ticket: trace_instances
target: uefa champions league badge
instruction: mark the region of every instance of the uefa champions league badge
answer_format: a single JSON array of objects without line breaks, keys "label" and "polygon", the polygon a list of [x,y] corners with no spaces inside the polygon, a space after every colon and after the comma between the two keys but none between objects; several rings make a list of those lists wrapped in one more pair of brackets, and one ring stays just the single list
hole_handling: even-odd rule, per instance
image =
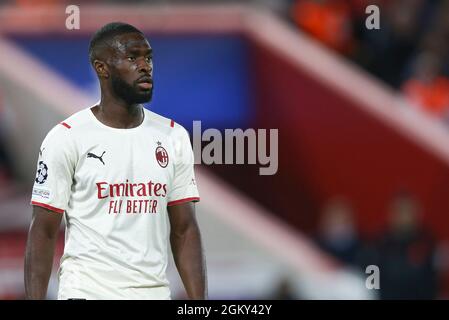
[{"label": "uefa champions league badge", "polygon": [[169,157],[167,151],[161,146],[161,142],[157,142],[158,146],[155,151],[155,153],[156,159],[158,163],[162,168],[166,168],[168,164],[169,160]]},{"label": "uefa champions league badge", "polygon": [[48,168],[46,164],[42,161],[39,162],[39,163],[36,177],[35,182],[39,184],[44,184],[48,177]]}]

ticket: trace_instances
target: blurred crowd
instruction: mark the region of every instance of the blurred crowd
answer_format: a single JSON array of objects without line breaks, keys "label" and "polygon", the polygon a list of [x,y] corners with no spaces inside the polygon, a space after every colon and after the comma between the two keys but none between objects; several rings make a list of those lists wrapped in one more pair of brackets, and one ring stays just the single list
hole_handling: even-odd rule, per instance
[{"label": "blurred crowd", "polygon": [[333,256],[346,265],[354,267],[362,273],[366,273],[366,267],[372,264],[380,268],[380,281],[379,298],[384,299],[432,299],[447,298],[447,293],[444,285],[448,274],[447,257],[447,250],[443,244],[438,242],[423,224],[421,218],[423,213],[417,200],[410,194],[406,192],[401,192],[393,196],[388,211],[388,219],[384,231],[373,237],[366,238],[361,236],[358,231],[351,204],[343,198],[331,199],[322,210],[321,220],[317,237],[317,242],[322,249]]},{"label": "blurred crowd", "polygon": [[[328,48],[352,61],[404,96],[412,106],[449,124],[449,41],[449,1],[443,0],[290,0],[284,13],[290,22]],[[422,223],[422,213],[419,202],[412,194],[401,192],[392,197],[388,213],[388,220],[382,232],[371,238],[365,238],[359,233],[352,204],[344,198],[330,200],[322,210],[317,242],[321,248],[345,264],[354,267],[364,274],[368,265],[379,266],[381,277],[379,295],[380,299],[435,299],[448,297],[449,263],[447,245],[438,241]],[[368,5],[376,5],[379,9],[379,29],[368,29],[365,22],[372,11],[366,12]]]},{"label": "blurred crowd", "polygon": [[[350,59],[392,87],[402,92],[412,105],[446,121],[449,117],[449,65],[448,61],[449,44],[446,40],[449,35],[449,2],[441,0],[296,0],[291,5],[289,15],[294,24],[326,46]],[[365,12],[367,6],[373,4],[379,7],[380,29],[369,30],[366,26],[366,20],[369,14]]]}]

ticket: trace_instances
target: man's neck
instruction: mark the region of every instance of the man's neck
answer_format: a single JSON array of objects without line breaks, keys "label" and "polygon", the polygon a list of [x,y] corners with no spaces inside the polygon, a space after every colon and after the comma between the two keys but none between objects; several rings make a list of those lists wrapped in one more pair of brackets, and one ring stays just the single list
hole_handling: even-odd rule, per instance
[{"label": "man's neck", "polygon": [[94,114],[99,121],[108,126],[115,128],[119,128],[126,129],[133,128],[139,126],[142,122],[144,117],[143,110],[143,106],[140,104],[134,104],[130,105],[116,99],[112,99],[108,97],[102,95],[100,103],[96,106],[92,108]]}]

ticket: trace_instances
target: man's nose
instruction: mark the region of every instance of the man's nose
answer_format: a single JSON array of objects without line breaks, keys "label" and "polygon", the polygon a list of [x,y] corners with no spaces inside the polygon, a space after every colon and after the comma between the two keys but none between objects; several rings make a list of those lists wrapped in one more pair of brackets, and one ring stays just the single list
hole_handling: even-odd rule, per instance
[{"label": "man's nose", "polygon": [[138,69],[139,67],[139,72],[146,73],[151,73],[152,71],[152,66],[150,61],[150,63],[145,60],[144,60],[139,64]]}]

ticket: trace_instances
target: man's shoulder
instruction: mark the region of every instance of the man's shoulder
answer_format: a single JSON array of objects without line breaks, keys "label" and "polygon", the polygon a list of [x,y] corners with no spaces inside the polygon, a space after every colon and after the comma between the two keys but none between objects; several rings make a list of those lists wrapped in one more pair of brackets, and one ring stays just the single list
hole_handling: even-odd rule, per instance
[{"label": "man's shoulder", "polygon": [[181,125],[173,120],[151,111],[145,108],[145,118],[147,116],[149,125],[153,128],[155,128],[167,135],[171,137],[176,137],[181,136],[187,133],[186,129]]},{"label": "man's shoulder", "polygon": [[92,118],[89,113],[91,113],[90,106],[89,108],[85,108],[73,114],[64,120],[60,122],[57,126],[61,126],[66,128],[67,129],[78,129],[84,126],[85,124],[90,122]]},{"label": "man's shoulder", "polygon": [[81,128],[89,121],[89,117],[88,112],[90,112],[90,108],[86,108],[79,111],[73,114],[67,118],[59,122],[58,124],[54,125],[52,129],[48,132],[45,140],[62,141],[68,138],[73,135],[73,133],[77,131]]}]

